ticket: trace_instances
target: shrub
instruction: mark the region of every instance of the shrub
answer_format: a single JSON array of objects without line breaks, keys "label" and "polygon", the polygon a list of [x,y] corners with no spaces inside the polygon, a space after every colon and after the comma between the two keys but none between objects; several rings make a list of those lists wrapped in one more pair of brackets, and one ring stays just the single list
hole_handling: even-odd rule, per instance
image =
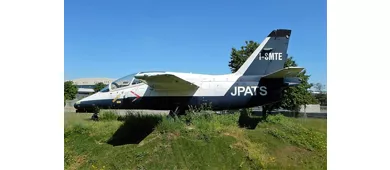
[{"label": "shrub", "polygon": [[110,110],[108,111],[102,111],[100,114],[99,120],[107,121],[118,120],[118,119],[120,116],[114,111]]}]

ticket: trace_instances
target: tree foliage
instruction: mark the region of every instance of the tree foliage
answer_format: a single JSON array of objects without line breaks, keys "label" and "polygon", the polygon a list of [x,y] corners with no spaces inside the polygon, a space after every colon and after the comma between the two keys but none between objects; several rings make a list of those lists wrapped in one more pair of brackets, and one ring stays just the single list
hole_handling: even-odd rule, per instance
[{"label": "tree foliage", "polygon": [[[298,77],[302,80],[300,85],[299,85],[295,87],[290,87],[284,90],[282,94],[281,108],[282,108],[293,111],[299,111],[301,106],[303,105],[312,104],[318,103],[318,102],[311,94],[309,90],[309,89],[314,85],[308,82],[310,77],[311,76],[306,74],[306,70],[305,70],[299,74]],[[290,56],[285,64],[285,67],[296,67],[298,66],[291,56]]]},{"label": "tree foliage", "polygon": [[105,83],[100,82],[98,83],[96,83],[94,89],[95,92],[97,92],[101,90],[102,89],[108,85],[103,84]]},{"label": "tree foliage", "polygon": [[319,102],[321,106],[327,106],[327,95],[328,94],[324,93],[325,87],[325,85],[323,85],[320,83],[316,83],[314,86],[314,87],[319,93],[320,94],[315,94],[314,96]]},{"label": "tree foliage", "polygon": [[321,83],[317,83],[313,85],[314,89],[315,89],[319,92],[321,93],[324,92],[325,88],[325,85],[322,85]]},{"label": "tree foliage", "polygon": [[251,40],[252,41],[245,41],[246,46],[242,46],[240,50],[235,49],[237,48],[232,48],[231,56],[230,60],[229,65],[230,68],[233,73],[237,71],[244,63],[249,56],[254,52],[259,45],[259,43],[255,42]]},{"label": "tree foliage", "polygon": [[325,93],[321,93],[319,94],[315,94],[314,96],[320,104],[322,106],[327,106],[327,94]]},{"label": "tree foliage", "polygon": [[[309,104],[317,103],[317,100],[310,94],[309,90],[313,85],[308,82],[311,75],[307,75],[305,70],[297,76],[302,80],[301,84],[295,87],[289,87],[282,91],[282,97],[281,101],[263,106],[263,112],[265,113],[272,110],[280,108],[290,110],[295,112],[299,111],[301,106]],[[236,72],[246,60],[256,49],[259,45],[259,43],[252,41],[245,41],[245,46],[242,46],[240,50],[232,48],[231,56],[229,66],[232,72]],[[288,57],[284,67],[297,66],[299,65],[293,60],[293,57]]]},{"label": "tree foliage", "polygon": [[67,100],[72,100],[76,98],[76,96],[78,89],[76,85],[74,85],[72,81],[66,81],[64,84],[64,99]]}]

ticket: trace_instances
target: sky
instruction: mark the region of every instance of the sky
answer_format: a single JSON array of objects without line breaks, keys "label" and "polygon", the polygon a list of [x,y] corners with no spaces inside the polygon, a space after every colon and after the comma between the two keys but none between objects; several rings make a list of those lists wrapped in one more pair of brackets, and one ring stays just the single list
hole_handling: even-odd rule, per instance
[{"label": "sky", "polygon": [[164,1],[154,0],[131,1],[127,0],[106,1],[100,0],[65,0],[64,51],[65,79],[70,80],[78,78],[118,78],[141,71],[161,71],[188,72],[206,74],[224,74],[231,73],[228,65],[232,48],[238,48],[245,45],[245,41],[252,40],[260,43],[273,29],[291,29],[292,31],[287,55],[292,56],[299,66],[306,69],[312,83],[321,83],[326,85],[327,77],[327,59],[326,0],[277,0],[234,0],[199,0],[193,1],[171,0]]}]

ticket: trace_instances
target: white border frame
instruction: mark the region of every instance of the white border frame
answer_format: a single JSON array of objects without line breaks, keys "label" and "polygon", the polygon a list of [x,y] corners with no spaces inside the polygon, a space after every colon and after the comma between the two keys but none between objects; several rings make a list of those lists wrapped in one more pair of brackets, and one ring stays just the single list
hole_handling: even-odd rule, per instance
[{"label": "white border frame", "polygon": [[[2,137],[0,141],[1,169],[64,169],[64,107],[63,103],[64,77],[64,1],[44,0],[19,0],[17,1],[0,1],[0,54],[1,60],[0,65],[1,83],[0,81],[1,97],[1,104],[0,133]],[[50,83],[49,87],[42,85]],[[12,90],[8,90],[11,85]]]},{"label": "white border frame", "polygon": [[389,92],[386,88],[389,84],[390,77],[388,68],[390,56],[387,51],[389,49],[390,25],[388,21],[389,11],[387,1],[372,0],[365,1],[328,0],[327,15],[327,30],[328,34],[327,41],[328,75],[327,79],[328,103],[328,143],[328,169],[388,169],[388,156],[390,143],[389,130],[390,113],[388,107],[388,101]]},{"label": "white border frame", "polygon": [[[0,56],[2,60],[0,64],[1,83],[1,106],[0,132],[2,136],[0,147],[2,158],[2,169],[60,169],[64,168],[63,118],[64,47],[64,2],[50,0],[0,1]],[[389,11],[387,1],[356,1],[328,0],[328,80],[327,84],[328,96],[328,169],[386,169],[388,165],[388,157],[390,140],[389,136],[390,114],[388,107],[388,101],[389,92],[386,88],[390,78],[388,68],[390,56],[387,51],[389,47],[389,34],[390,26],[388,21]],[[48,81],[52,84],[43,88],[42,84]],[[14,90],[6,90],[11,84]],[[27,85],[18,82],[28,82]]]}]

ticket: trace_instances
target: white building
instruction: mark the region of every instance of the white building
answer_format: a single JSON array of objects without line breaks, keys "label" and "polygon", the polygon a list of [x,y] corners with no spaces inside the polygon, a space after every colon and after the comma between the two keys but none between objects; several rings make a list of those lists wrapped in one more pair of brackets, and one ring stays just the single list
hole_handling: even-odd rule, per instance
[{"label": "white building", "polygon": [[78,88],[78,92],[76,96],[76,99],[80,99],[91,94],[92,93],[94,93],[94,90],[95,84],[100,83],[100,82],[106,85],[107,85],[116,79],[106,78],[78,78],[80,79],[69,80],[72,81]]}]

